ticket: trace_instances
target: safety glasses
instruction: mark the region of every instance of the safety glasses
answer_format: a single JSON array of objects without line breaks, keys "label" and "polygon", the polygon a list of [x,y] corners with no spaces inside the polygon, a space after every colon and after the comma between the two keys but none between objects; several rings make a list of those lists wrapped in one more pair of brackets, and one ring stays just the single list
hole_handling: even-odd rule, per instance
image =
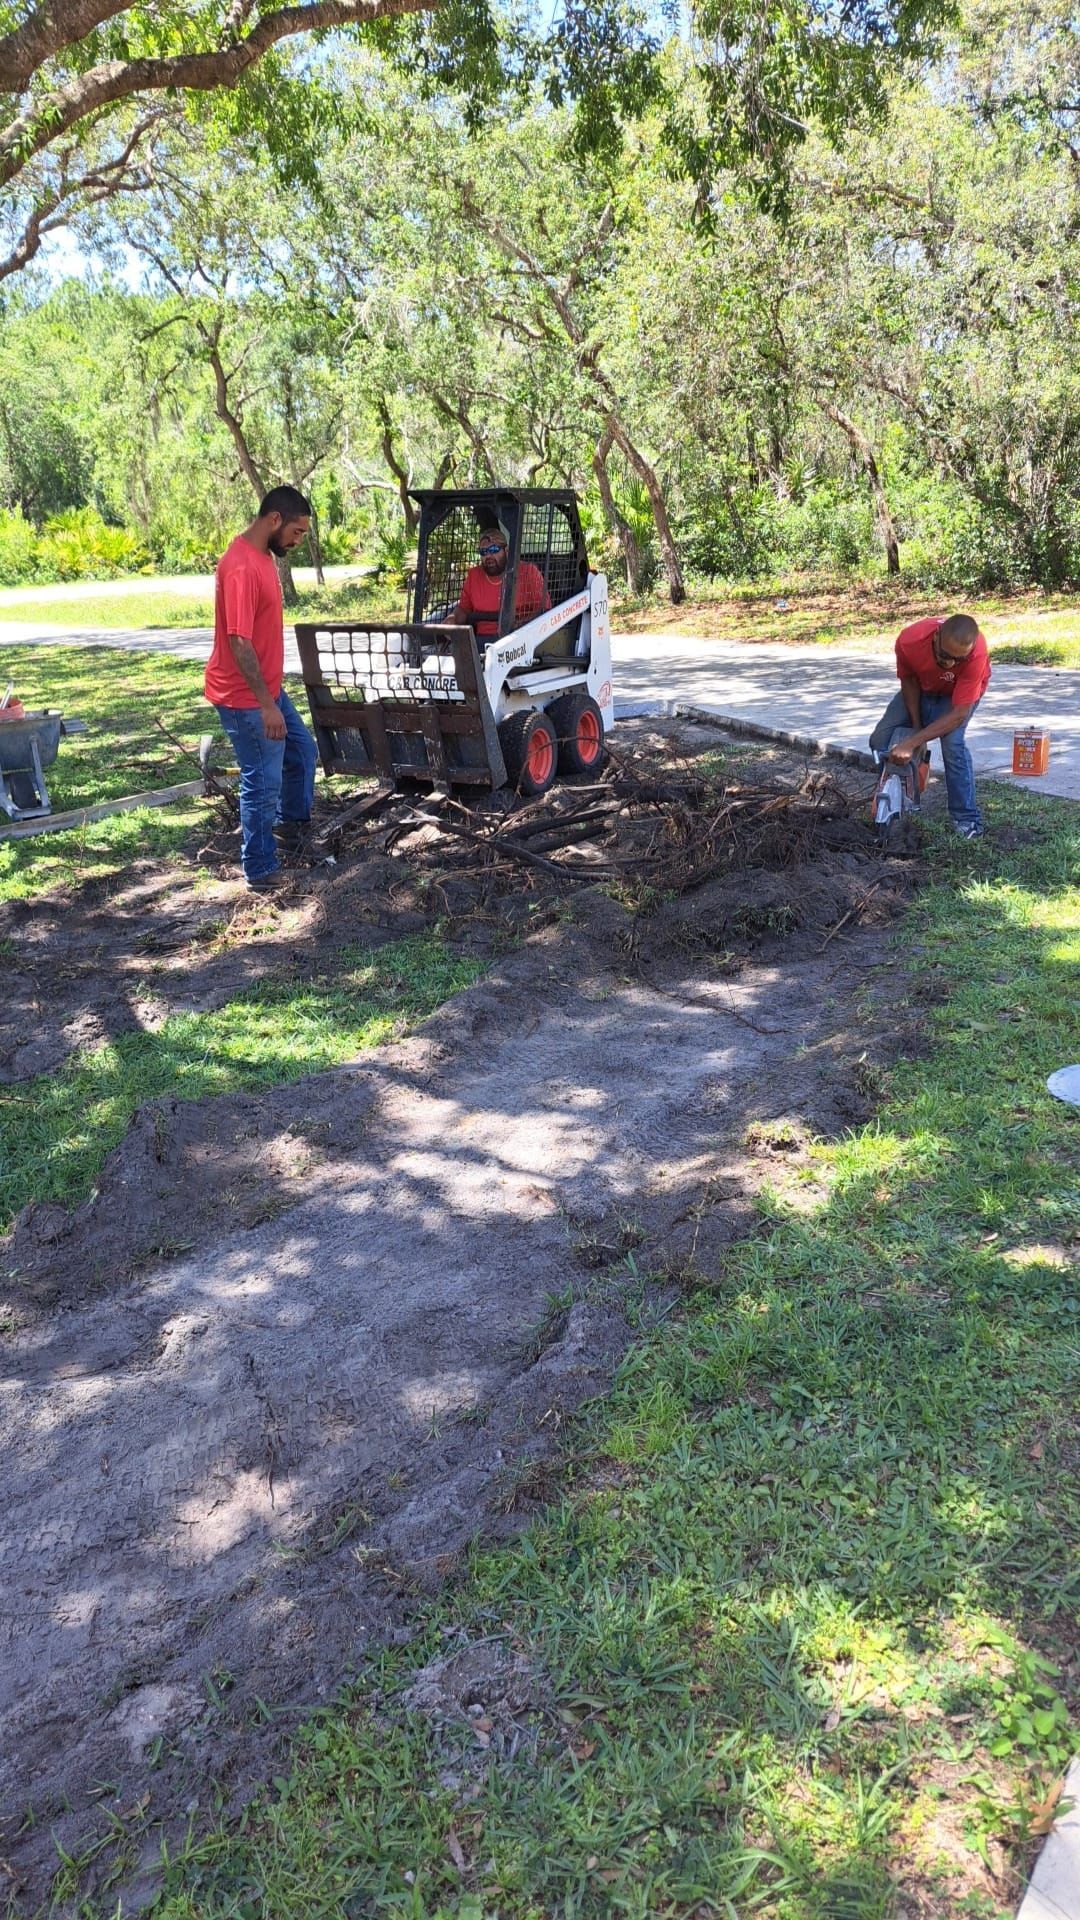
[{"label": "safety glasses", "polygon": [[481,557],[486,557],[499,554],[505,551],[505,544],[500,542],[481,545],[478,550]]},{"label": "safety glasses", "polygon": [[941,668],[957,668],[970,658],[971,649],[962,654],[952,654],[946,651],[941,646],[939,640],[935,635],[932,644],[933,652],[936,661]]}]

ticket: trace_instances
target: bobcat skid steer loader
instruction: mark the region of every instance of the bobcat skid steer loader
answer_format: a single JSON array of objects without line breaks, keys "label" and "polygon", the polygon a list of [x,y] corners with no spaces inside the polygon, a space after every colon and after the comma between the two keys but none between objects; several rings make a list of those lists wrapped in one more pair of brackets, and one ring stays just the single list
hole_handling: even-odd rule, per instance
[{"label": "bobcat skid steer loader", "polygon": [[[420,511],[417,570],[410,596],[412,618],[398,625],[362,621],[298,624],[296,640],[324,772],[377,776],[385,788],[420,786],[466,796],[509,785],[528,797],[542,795],[560,775],[598,771],[613,713],[607,583],[589,568],[574,494],[570,491],[492,489],[415,492]],[[477,564],[480,533],[497,525],[506,536],[507,556],[496,610],[454,621],[468,571]]]}]

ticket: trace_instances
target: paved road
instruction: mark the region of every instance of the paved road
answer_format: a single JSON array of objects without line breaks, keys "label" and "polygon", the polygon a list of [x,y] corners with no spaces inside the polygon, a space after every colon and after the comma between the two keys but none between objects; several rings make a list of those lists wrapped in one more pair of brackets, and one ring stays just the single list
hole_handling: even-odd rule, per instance
[{"label": "paved road", "polygon": [[[206,573],[162,576],[139,575],[108,581],[74,581],[0,589],[0,607],[16,608],[25,603],[81,602],[87,604],[87,618],[92,618],[94,600],[154,595],[171,595],[212,601],[214,590],[214,574]],[[372,569],[357,564],[326,567],[323,574],[328,585],[336,585],[361,578]],[[309,567],[294,567],[293,576],[298,588],[313,588],[316,584],[315,570]]]},{"label": "paved road", "polygon": [[[869,732],[896,686],[890,655],[845,647],[786,646],[780,643],[746,643],[636,634],[613,639],[617,696],[630,703],[668,701],[705,708],[724,716],[779,728],[833,745],[865,748]],[[998,666],[971,729],[970,743],[979,775],[1010,779],[1013,730],[1031,723],[1049,728],[1052,736],[1050,769],[1044,778],[1023,780],[1025,788],[1080,800],[1080,670]],[[104,644],[192,659],[206,658],[211,636],[205,629],[123,631],[51,627],[4,621],[0,626],[0,647],[10,644]],[[286,665],[298,672],[299,663],[290,634]]]}]

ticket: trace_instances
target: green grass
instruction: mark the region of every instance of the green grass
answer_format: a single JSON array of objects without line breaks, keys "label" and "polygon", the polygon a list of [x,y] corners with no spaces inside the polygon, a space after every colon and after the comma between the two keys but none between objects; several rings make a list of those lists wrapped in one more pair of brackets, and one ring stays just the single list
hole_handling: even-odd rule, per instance
[{"label": "green grass", "polygon": [[0,845],[0,901],[39,898],[51,890],[110,880],[121,875],[129,876],[138,863],[185,854],[201,821],[205,823],[205,807],[195,798],[160,809],[139,808],[85,827]]},{"label": "green grass", "polygon": [[[11,679],[26,708],[51,707],[86,722],[86,732],[61,739],[57,761],[45,773],[53,808],[58,812],[188,781],[200,775],[194,755],[201,733],[219,731],[216,715],[202,696],[203,670],[201,664],[105,647],[54,647],[0,646],[0,688]],[[198,802],[160,810],[138,810],[76,830],[0,844],[0,900],[38,896],[45,889],[125,871],[134,860],[178,852],[187,844],[202,814]],[[179,750],[158,730],[158,719],[189,754]],[[299,683],[289,682],[292,693],[304,703]]]},{"label": "green grass", "polygon": [[28,598],[0,605],[0,623],[27,623],[105,631],[112,629],[135,629],[147,627],[170,629],[203,628],[213,623],[213,605],[210,597],[181,597],[167,590],[149,588],[137,594],[97,594],[67,599]]},{"label": "green grass", "polygon": [[333,971],[313,977],[307,969],[256,983],[215,1013],[172,1015],[157,1031],[129,1033],[100,1048],[79,1053],[60,1073],[0,1087],[0,1233],[27,1200],[51,1200],[71,1206],[83,1199],[141,1102],[162,1096],[193,1100],[235,1091],[285,1083],[339,1063],[395,1035],[476,977],[478,966],[451,953],[436,936],[393,942],[379,950],[347,949],[334,956]]},{"label": "green grass", "polygon": [[[217,726],[215,716],[202,697],[202,670],[199,664],[105,648],[0,647],[0,686],[12,680],[26,707],[52,707],[86,722],[87,731],[61,740],[57,761],[45,774],[55,812],[198,778],[198,766],[169,743],[154,725],[157,718],[185,745],[196,749],[199,735]],[[75,830],[0,844],[0,900],[35,897],[46,889],[126,871],[134,860],[176,853],[188,842],[201,813],[197,802],[160,810],[138,810]]]},{"label": "green grass", "polygon": [[[214,617],[212,597],[179,597],[175,592],[150,586],[144,592],[54,599],[29,598],[11,603],[0,603],[0,623],[29,623],[103,631],[151,628],[171,630],[210,627]],[[350,584],[299,590],[297,605],[286,610],[287,622],[318,618],[349,618],[362,613],[372,616],[380,609],[389,618],[401,618],[405,591],[391,580],[365,579]]]},{"label": "green grass", "polygon": [[45,772],[53,807],[58,812],[197,777],[199,768],[170,745],[154,725],[158,719],[194,751],[200,734],[216,726],[216,717],[202,697],[202,667],[197,663],[101,647],[36,647],[0,647],[0,683],[11,681],[27,709],[50,707],[86,722],[86,732],[61,739],[57,761]]},{"label": "green grass", "polygon": [[[281,1776],[239,1823],[191,1840],[169,1864],[156,1920],[333,1920],[379,1914],[419,1920],[559,1920],[765,1914],[779,1920],[887,1920],[898,1908],[982,1920],[1014,1911],[1019,1881],[983,1871],[998,1841],[1019,1851],[1073,1743],[1062,1699],[1074,1683],[1080,1598],[1080,1518],[1074,1414],[1080,1364],[1080,1134],[1077,1117],[1045,1093],[1045,1074],[1079,1054],[1080,832],[1075,808],[993,790],[986,795],[992,835],[975,848],[940,838],[931,853],[936,882],[917,900],[897,948],[895,997],[914,992],[925,1009],[930,1053],[891,1072],[874,1122],[814,1153],[829,1196],[809,1212],[766,1194],[759,1234],[734,1247],[628,1355],[611,1394],[567,1443],[563,1498],[515,1544],[474,1552],[464,1578],[429,1611],[418,1642],[383,1655],[343,1704],[316,1717]],[[471,1635],[511,1633],[546,1679],[550,1702],[535,1754],[483,1765],[467,1801],[439,1778],[470,1732],[437,1740],[402,1709],[402,1691],[450,1624]]]},{"label": "green grass", "polygon": [[737,583],[691,580],[685,605],[673,608],[658,588],[641,600],[628,600],[613,581],[613,622],[619,631],[653,631],[732,641],[849,646],[887,653],[902,625],[950,609],[968,608],[977,615],[996,663],[1080,668],[1080,600],[1076,595],[1027,592],[966,595],[935,593],[903,582],[795,577],[767,582]]}]

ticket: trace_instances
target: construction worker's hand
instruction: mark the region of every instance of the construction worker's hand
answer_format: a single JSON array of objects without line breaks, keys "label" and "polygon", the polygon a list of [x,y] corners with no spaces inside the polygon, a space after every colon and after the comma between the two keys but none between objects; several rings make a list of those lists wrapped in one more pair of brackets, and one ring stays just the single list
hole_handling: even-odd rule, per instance
[{"label": "construction worker's hand", "polygon": [[890,750],[889,760],[898,765],[908,765],[914,756],[916,749],[911,742],[905,741],[899,743]]},{"label": "construction worker's hand", "polygon": [[285,740],[286,734],[286,723],[283,715],[276,705],[272,703],[262,710],[265,739],[277,741]]}]

